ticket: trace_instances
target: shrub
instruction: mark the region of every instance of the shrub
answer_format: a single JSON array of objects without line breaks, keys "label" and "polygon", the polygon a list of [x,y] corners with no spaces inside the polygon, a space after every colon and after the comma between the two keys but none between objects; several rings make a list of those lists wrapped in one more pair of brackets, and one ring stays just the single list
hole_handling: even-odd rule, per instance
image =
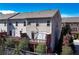
[{"label": "shrub", "polygon": [[46,51],[46,46],[43,44],[39,43],[36,48],[35,51],[36,52],[40,54],[44,54]]},{"label": "shrub", "polygon": [[0,54],[2,54],[3,56],[5,49],[6,45],[5,44],[5,38],[0,38]]},{"label": "shrub", "polygon": [[73,54],[72,51],[71,47],[67,46],[62,46],[62,55],[72,55]]},{"label": "shrub", "polygon": [[[25,50],[28,49],[28,40],[24,39],[20,39],[22,40],[19,40],[18,46],[17,44],[15,45],[14,54],[20,54],[21,50]],[[18,41],[17,40],[17,42],[18,42]]]},{"label": "shrub", "polygon": [[16,46],[13,52],[13,54],[17,54],[16,55],[20,54],[20,49],[17,47]]},{"label": "shrub", "polygon": [[5,43],[7,47],[15,48],[13,47],[15,47],[14,40],[13,39],[7,38]]},{"label": "shrub", "polygon": [[28,45],[29,41],[26,39],[22,39],[21,41],[20,39],[19,45],[20,46],[18,46],[21,51],[23,48],[23,50],[28,49]]}]

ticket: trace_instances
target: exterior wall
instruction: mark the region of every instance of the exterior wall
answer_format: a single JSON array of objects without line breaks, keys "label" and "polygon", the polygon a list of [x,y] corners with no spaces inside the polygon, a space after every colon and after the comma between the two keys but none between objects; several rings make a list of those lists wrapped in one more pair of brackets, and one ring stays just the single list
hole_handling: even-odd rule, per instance
[{"label": "exterior wall", "polygon": [[50,45],[52,49],[53,52],[54,50],[54,48],[57,47],[58,41],[60,37],[61,31],[61,17],[59,11],[54,15],[55,16],[51,19],[53,20],[52,25],[52,30],[53,28],[52,33],[51,39],[52,37],[51,44],[52,45]]},{"label": "exterior wall", "polygon": [[5,27],[5,24],[3,24],[7,21],[6,20],[2,21],[1,19],[0,21],[0,32],[7,32],[7,22]]},{"label": "exterior wall", "polygon": [[[34,32],[35,33],[40,32],[38,33],[42,32],[46,34],[51,34],[51,20],[47,18],[48,19],[30,19],[26,21],[29,22],[30,20],[31,24],[32,25],[27,25],[26,29],[27,27],[26,31],[29,32],[31,32],[27,34],[30,35],[29,37],[31,38],[31,33]],[[50,26],[47,26],[47,21],[50,21]],[[40,24],[38,25],[40,26],[36,26],[36,23]]]},{"label": "exterior wall", "polygon": [[[35,19],[35,21],[32,19],[32,20],[27,20],[31,22],[31,25],[28,25],[28,27],[29,27],[34,30],[33,31],[45,32],[49,34],[51,33],[50,27],[51,27],[51,20],[50,19]],[[50,26],[47,26],[47,21],[50,21]],[[36,26],[36,22],[39,23],[39,26]],[[31,27],[30,26],[31,26]]]},{"label": "exterior wall", "polygon": [[[37,33],[38,32],[45,32],[47,34],[51,34],[51,21],[53,21],[49,18],[45,18],[39,19],[40,18],[36,19],[19,19],[13,20],[9,20],[8,25],[8,31],[12,30],[13,34],[12,36],[16,36],[20,37],[20,31],[22,31],[22,33],[27,33],[30,38],[31,38],[31,33],[33,32]],[[47,26],[47,21],[50,21],[50,26]],[[26,22],[26,26],[24,26],[24,20]],[[32,23],[29,25],[27,25],[28,22]],[[18,26],[16,26],[16,22],[18,22]],[[38,25],[40,26],[36,26],[36,23],[40,24]],[[13,24],[11,25],[9,25],[9,22]]]},{"label": "exterior wall", "polygon": [[[9,19],[8,21],[8,27],[7,25],[8,29],[7,27],[8,31],[8,35],[10,30],[11,31],[12,31],[13,34],[11,35],[13,36],[16,37],[14,36],[20,37],[20,31],[22,31],[24,33],[26,31],[26,27],[24,26],[23,25],[25,20],[19,20],[21,19],[13,20]],[[17,27],[16,25],[16,21],[18,25]],[[10,22],[11,24],[10,26],[9,24]]]}]

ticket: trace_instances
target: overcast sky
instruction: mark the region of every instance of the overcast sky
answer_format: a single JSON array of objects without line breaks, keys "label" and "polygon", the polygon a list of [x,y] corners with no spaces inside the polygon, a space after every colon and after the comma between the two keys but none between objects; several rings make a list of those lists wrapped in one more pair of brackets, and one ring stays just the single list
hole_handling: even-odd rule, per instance
[{"label": "overcast sky", "polygon": [[72,4],[70,3],[71,4],[65,3],[61,4],[63,3],[58,4],[54,3],[3,3],[1,4],[0,2],[0,12],[4,13],[5,14],[10,13],[23,12],[31,12],[43,10],[50,10],[59,9],[61,14],[63,15],[61,16],[79,16],[79,4],[77,3],[74,4],[73,2]]}]

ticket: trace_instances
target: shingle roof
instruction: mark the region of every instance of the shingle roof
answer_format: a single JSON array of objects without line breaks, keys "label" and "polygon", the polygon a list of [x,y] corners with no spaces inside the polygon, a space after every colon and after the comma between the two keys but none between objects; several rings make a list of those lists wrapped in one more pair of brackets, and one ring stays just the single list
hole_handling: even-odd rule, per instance
[{"label": "shingle roof", "polygon": [[64,17],[66,18],[62,18],[62,22],[79,22],[79,17]]},{"label": "shingle roof", "polygon": [[18,19],[31,18],[36,18],[49,17],[53,17],[58,10],[49,10],[45,11],[35,12],[31,12],[21,13],[9,19]]},{"label": "shingle roof", "polygon": [[0,14],[0,20],[4,20],[3,19],[5,20],[12,16],[16,14],[17,13],[12,13],[14,14]]},{"label": "shingle roof", "polygon": [[45,11],[33,12],[20,13],[7,14],[0,14],[0,20],[15,19],[19,19],[30,18],[36,18],[49,17],[53,17],[56,13],[58,10],[47,10]]}]

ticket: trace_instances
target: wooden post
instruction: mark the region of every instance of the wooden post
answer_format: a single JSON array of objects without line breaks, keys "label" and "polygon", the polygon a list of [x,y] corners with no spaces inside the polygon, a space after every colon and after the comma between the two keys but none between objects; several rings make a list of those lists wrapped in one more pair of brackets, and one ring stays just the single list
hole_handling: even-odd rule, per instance
[{"label": "wooden post", "polygon": [[35,43],[34,45],[34,53],[35,51]]}]

